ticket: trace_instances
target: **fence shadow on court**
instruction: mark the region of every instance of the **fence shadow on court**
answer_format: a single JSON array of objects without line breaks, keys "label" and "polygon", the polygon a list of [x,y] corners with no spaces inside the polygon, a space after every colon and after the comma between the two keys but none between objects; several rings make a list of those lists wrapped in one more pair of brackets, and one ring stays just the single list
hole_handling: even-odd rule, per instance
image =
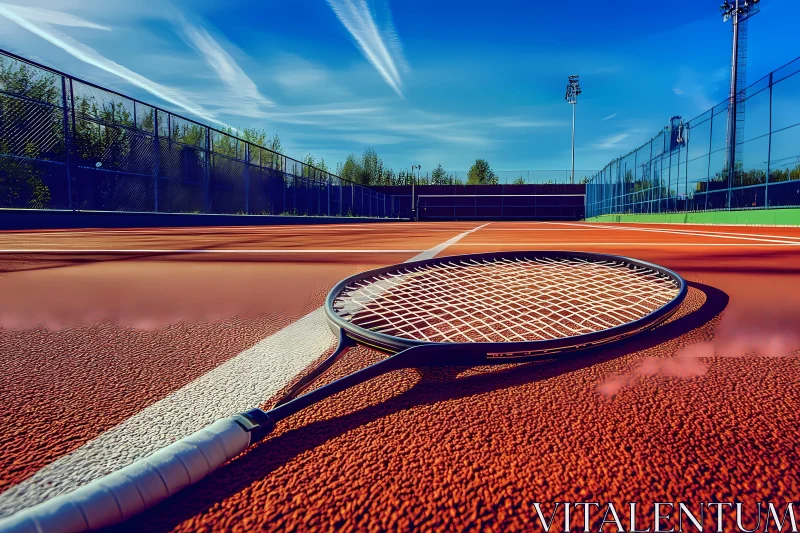
[{"label": "fence shadow on court", "polygon": [[465,367],[419,368],[420,380],[408,390],[388,400],[339,417],[320,421],[285,432],[250,449],[245,456],[233,461],[193,487],[189,488],[123,525],[106,531],[167,531],[193,516],[206,511],[225,498],[232,496],[286,464],[299,455],[349,431],[389,415],[416,407],[500,390],[549,379],[609,361],[634,352],[652,348],[668,340],[680,337],[718,317],[727,307],[730,298],[726,293],[716,288],[696,282],[687,282],[689,287],[701,291],[706,297],[705,302],[695,311],[669,322],[650,333],[634,337],[617,344],[561,357],[518,365],[494,372],[458,378]]}]

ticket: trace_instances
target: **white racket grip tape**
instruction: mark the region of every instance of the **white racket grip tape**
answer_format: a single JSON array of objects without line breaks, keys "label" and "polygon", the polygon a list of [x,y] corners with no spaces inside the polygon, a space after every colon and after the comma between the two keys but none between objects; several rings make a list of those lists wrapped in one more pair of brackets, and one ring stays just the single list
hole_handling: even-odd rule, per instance
[{"label": "white racket grip tape", "polygon": [[61,495],[0,520],[0,533],[74,533],[93,530],[120,523],[164,500],[187,486],[200,480],[229,460],[243,452],[250,444],[250,434],[233,418],[226,418],[218,421],[124,468],[89,483],[72,492]]}]

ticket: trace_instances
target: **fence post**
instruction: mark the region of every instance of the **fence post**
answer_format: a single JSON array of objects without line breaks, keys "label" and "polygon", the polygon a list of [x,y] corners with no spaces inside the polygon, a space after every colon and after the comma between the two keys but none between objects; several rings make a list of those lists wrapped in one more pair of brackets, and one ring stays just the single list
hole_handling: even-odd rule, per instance
[{"label": "fence post", "polygon": [[151,108],[154,116],[153,157],[154,158],[153,165],[153,174],[154,202],[154,211],[159,212],[159,191],[158,182],[160,171],[160,146],[158,134],[159,132],[158,113],[158,109]]},{"label": "fence post", "polygon": [[628,161],[622,162],[629,156],[625,156],[617,165],[617,214],[621,211],[624,212],[625,206],[625,169],[628,168]]},{"label": "fence post", "polygon": [[[636,174],[638,167],[638,153],[639,149],[637,148],[634,153],[634,161],[633,174],[632,189],[633,187],[632,196],[632,204],[637,203],[641,206],[641,200],[640,193],[635,190],[636,186],[637,178]],[[632,212],[636,213],[636,207],[634,207]]]},{"label": "fence post", "polygon": [[205,146],[206,154],[205,176],[204,185],[204,209],[206,213],[211,213],[211,208],[210,181],[211,175],[211,166],[212,154],[211,135],[210,128],[206,126],[206,148]]},{"label": "fence post", "polygon": [[769,199],[768,192],[771,170],[771,159],[772,137],[773,94],[773,74],[772,71],[769,75],[769,126],[768,149],[767,171],[765,189],[765,208],[769,208]]},{"label": "fence post", "polygon": [[736,173],[735,169],[736,155],[736,145],[737,141],[736,134],[736,109],[738,96],[735,92],[732,100],[729,104],[733,107],[732,115],[730,110],[728,116],[733,123],[728,127],[730,128],[729,132],[728,179],[727,209],[730,210],[733,208],[732,203],[732,190]]},{"label": "fence post", "polygon": [[[61,76],[62,94],[62,124],[64,135],[65,163],[67,184],[68,204],[69,209],[74,211],[72,187],[72,151],[72,136],[69,130],[68,107],[66,97],[66,91],[67,87],[65,78]],[[70,81],[70,96],[71,94],[71,79]],[[74,107],[72,111],[74,112]]]},{"label": "fence post", "polygon": [[649,193],[648,210],[648,214],[652,214],[654,212],[653,207],[654,186],[653,182],[652,155],[653,149],[652,145],[653,143],[652,138],[649,142],[650,148],[650,155],[647,163],[648,167],[648,180],[650,184]]},{"label": "fence post", "polygon": [[708,202],[710,191],[710,179],[711,161],[711,157],[713,145],[713,131],[714,111],[714,107],[711,110],[710,126],[708,160],[707,177],[706,187],[705,202],[704,211],[708,211]]},{"label": "fence post", "polygon": [[244,182],[245,188],[245,213],[250,214],[249,204],[250,192],[250,143],[245,141],[245,161]]},{"label": "fence post", "polygon": [[[670,206],[671,180],[671,174],[672,164],[671,166],[672,156],[673,152],[671,148],[671,139],[669,144],[666,139],[666,134],[665,137],[665,142],[664,140],[665,147],[668,146],[670,147],[668,162],[668,183],[666,191],[667,195],[667,212],[671,211],[670,210]],[[671,137],[671,131],[669,136]]]},{"label": "fence post", "polygon": [[685,211],[689,211],[688,184],[688,172],[689,150],[690,135],[689,131],[690,127],[689,123],[686,123],[684,128],[685,152],[684,162],[685,167],[684,171],[685,177]]},{"label": "fence post", "polygon": [[664,153],[666,146],[666,135],[662,133],[662,151],[659,157],[659,166],[660,170],[659,175],[658,191],[659,193],[658,212],[661,213],[661,201],[663,198],[662,191],[663,193],[663,173]]}]

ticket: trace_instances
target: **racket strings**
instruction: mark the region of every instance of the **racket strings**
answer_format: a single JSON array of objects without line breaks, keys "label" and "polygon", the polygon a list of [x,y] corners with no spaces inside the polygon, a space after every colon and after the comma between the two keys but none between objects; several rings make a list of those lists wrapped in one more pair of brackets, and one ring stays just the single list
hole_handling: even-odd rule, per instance
[{"label": "racket strings", "polygon": [[[500,330],[492,326],[495,324],[489,323],[487,325],[485,318],[485,313],[479,311],[475,313],[475,317],[483,322],[482,327],[480,330],[470,323],[465,323],[461,317],[464,313],[459,313],[457,309],[455,319],[456,317],[456,325],[451,325],[450,329],[459,330],[459,326],[466,326],[467,331],[477,332],[478,336],[482,336],[486,340],[496,340],[498,335],[503,338],[505,332],[507,332],[511,329],[504,323],[500,323]],[[413,321],[406,320],[407,324],[414,333],[418,334],[422,333],[423,338],[425,332],[417,323],[420,317],[422,320],[423,326],[433,326],[438,332],[446,337],[448,332],[436,327],[436,325],[429,320],[425,320],[426,317],[422,317],[420,313],[412,311],[410,315],[413,317]],[[437,306],[443,304],[446,308],[451,302],[437,296],[437,294],[442,294],[437,290],[441,288],[439,284],[435,282],[429,284],[427,288],[429,293],[433,291],[434,300],[422,305],[423,308],[433,305]],[[420,306],[420,299],[418,295],[416,295],[406,299],[411,301],[402,302],[402,299],[394,298],[392,300],[392,305],[383,305],[384,308],[391,312],[397,312],[397,303],[401,302],[405,305],[410,303],[413,309],[413,305]],[[495,312],[502,318],[509,318],[509,314],[508,311],[517,311],[509,305],[505,301],[501,301],[499,306],[495,306]],[[476,303],[474,298],[471,298],[472,294],[470,294],[478,291],[473,291],[467,290],[465,294],[465,300],[474,300],[467,303]],[[554,311],[560,311],[561,306],[559,306],[557,300],[552,299],[552,295],[547,296],[551,296],[551,300],[557,301]],[[374,323],[365,322],[361,325],[368,327],[377,325]],[[523,328],[523,333],[531,334],[531,330]],[[385,320],[392,317],[387,317],[385,313],[379,313]],[[602,324],[595,322],[592,324],[595,326],[603,325],[608,326],[608,323]],[[442,278],[441,272],[437,272],[437,276],[434,278]],[[479,288],[485,288],[480,286],[485,284],[485,278],[483,283],[479,283],[477,284]],[[534,309],[532,313],[526,313],[532,315],[539,311],[538,309]],[[536,303],[538,302],[523,301],[523,303]],[[575,328],[569,328],[574,334],[575,332]],[[436,318],[441,319],[442,317],[437,314]],[[570,316],[563,317],[568,321]],[[446,276],[444,282],[448,282],[449,281]],[[404,307],[405,311],[409,310],[409,307]],[[540,314],[547,314],[547,309],[545,312]],[[379,329],[384,330],[387,328],[376,328]],[[535,333],[541,333],[541,329]],[[522,332],[516,331],[517,335]],[[424,296],[431,296],[431,294],[427,294]],[[512,294],[512,296],[517,296],[516,294]],[[497,277],[495,274],[493,278]],[[453,266],[452,264],[448,266]],[[410,292],[406,290],[405,292]],[[553,314],[557,313],[549,313]]]},{"label": "racket strings", "polygon": [[648,315],[674,298],[680,290],[673,280],[655,270],[618,262],[544,257],[488,260],[451,261],[422,267],[406,268],[354,283],[337,297],[333,307],[339,315],[359,327],[388,335],[429,342],[513,342],[554,339],[600,331],[628,323]]},{"label": "racket strings", "polygon": [[[560,311],[564,324],[570,322],[570,318],[569,313],[564,313],[563,308],[553,294],[545,294],[544,296],[550,298],[551,303],[555,303],[554,309],[548,311],[546,308],[544,310],[536,308],[537,301],[531,301],[528,299],[522,299],[522,304],[534,304],[534,309],[531,311],[524,314],[529,315],[548,315],[546,314],[557,315]],[[475,318],[484,321],[482,330],[478,332],[479,336],[483,333],[483,337],[487,340],[495,340],[498,335],[503,336],[503,332],[494,327],[492,323],[487,324],[484,318],[485,313],[479,311],[475,313]],[[503,319],[510,318],[508,311],[517,311],[505,301],[500,301],[498,306],[495,306],[494,312]],[[428,302],[429,306],[431,304],[435,305],[444,304],[446,307],[449,302],[441,298],[437,298],[436,293],[440,294],[437,289],[441,288],[440,285],[434,282],[427,287],[434,290],[434,297],[432,302]],[[583,322],[590,321],[593,327],[606,327],[614,325],[606,321],[605,323],[600,323],[591,320],[591,317],[583,317]],[[458,320],[456,326],[466,325],[469,330],[476,331],[476,329],[471,323],[464,324],[463,320],[457,315]],[[480,303],[471,298],[473,292],[478,292],[467,290],[465,294],[465,300],[474,300],[467,303]],[[412,330],[415,330],[416,333],[420,333],[422,329],[415,324],[410,324]],[[506,323],[501,323],[500,325],[502,330],[509,331],[510,329]],[[413,298],[410,303],[413,305],[419,305],[419,298]],[[423,317],[423,322],[426,322],[426,326],[436,326],[429,321],[425,321]],[[568,328],[572,334],[578,333],[575,328]],[[420,316],[420,313],[412,312],[411,314],[416,318]],[[512,297],[517,297],[520,295],[514,293],[519,291],[512,291]],[[374,326],[374,323],[366,323],[365,321],[364,326]],[[527,329],[526,332],[524,327],[522,332],[531,333],[531,328]],[[441,272],[437,272],[437,278],[442,279]],[[398,310],[392,309],[391,306],[384,306],[389,308],[390,311],[395,312]],[[440,333],[448,333],[436,327]],[[539,332],[540,336],[542,332],[540,328],[539,331],[533,331],[538,334]],[[476,284],[481,288],[480,286],[486,283],[480,283]],[[488,332],[492,334],[487,336],[484,332]],[[451,327],[451,329],[458,329],[458,327]],[[449,280],[445,279],[445,283]],[[378,328],[382,330],[386,328]],[[515,279],[519,279],[517,276]],[[439,315],[437,318],[441,318]],[[520,333],[518,330],[516,333]],[[384,318],[386,318],[384,313]]]}]

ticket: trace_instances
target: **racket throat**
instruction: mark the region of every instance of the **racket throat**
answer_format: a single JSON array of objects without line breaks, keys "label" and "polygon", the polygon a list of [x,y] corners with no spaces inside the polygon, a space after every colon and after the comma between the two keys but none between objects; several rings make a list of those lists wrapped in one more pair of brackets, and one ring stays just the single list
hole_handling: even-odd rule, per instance
[{"label": "racket throat", "polygon": [[273,404],[273,409],[286,404],[293,400],[305,392],[315,380],[323,374],[355,344],[353,340],[346,336],[343,330],[339,330],[339,337],[337,346],[333,353],[321,362],[313,369],[299,380],[281,397]]},{"label": "racket throat", "polygon": [[255,408],[246,412],[236,414],[232,417],[239,426],[250,434],[250,444],[260,441],[274,430],[275,426],[275,422],[266,412],[259,408]]},{"label": "racket throat", "polygon": [[277,422],[286,418],[315,403],[386,373],[411,366],[404,358],[400,358],[395,355],[374,364],[357,372],[350,374],[328,384],[306,393],[283,404],[277,406],[266,413],[271,419]]}]

